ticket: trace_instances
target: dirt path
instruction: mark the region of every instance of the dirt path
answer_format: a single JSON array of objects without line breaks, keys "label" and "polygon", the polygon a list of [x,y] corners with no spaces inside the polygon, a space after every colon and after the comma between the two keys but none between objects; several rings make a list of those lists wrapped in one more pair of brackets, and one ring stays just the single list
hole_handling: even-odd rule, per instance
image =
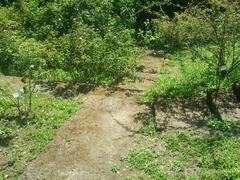
[{"label": "dirt path", "polygon": [[56,179],[58,180],[63,179],[75,180],[79,179],[84,180],[101,180],[116,179],[115,175],[111,171],[111,167],[118,162],[120,157],[126,154],[131,146],[134,139],[132,136],[137,133],[141,126],[141,122],[137,122],[136,118],[136,114],[146,111],[145,105],[139,105],[139,96],[142,91],[148,89],[153,83],[157,76],[156,72],[164,63],[162,59],[147,54],[142,57],[140,62],[143,68],[137,75],[143,79],[132,83],[118,85],[114,90],[98,89],[89,93],[85,96],[79,112],[60,128],[55,138],[39,156],[32,162],[28,166],[25,172],[19,179],[47,179],[51,180]]}]

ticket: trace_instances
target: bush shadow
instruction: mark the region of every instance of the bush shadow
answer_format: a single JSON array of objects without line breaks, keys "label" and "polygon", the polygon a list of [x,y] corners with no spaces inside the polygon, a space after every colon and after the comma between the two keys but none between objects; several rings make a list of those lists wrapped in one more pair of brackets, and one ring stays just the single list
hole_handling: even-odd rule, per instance
[{"label": "bush shadow", "polygon": [[39,84],[37,89],[40,91],[48,91],[56,97],[60,97],[66,99],[77,97],[80,94],[86,94],[91,91],[95,89],[96,86],[88,84],[85,84],[77,82],[46,82],[48,83],[43,83]]}]

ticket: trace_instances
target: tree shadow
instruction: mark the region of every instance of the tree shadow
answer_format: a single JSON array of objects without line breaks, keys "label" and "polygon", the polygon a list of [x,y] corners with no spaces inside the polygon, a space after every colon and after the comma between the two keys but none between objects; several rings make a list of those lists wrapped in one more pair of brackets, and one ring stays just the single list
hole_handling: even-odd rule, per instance
[{"label": "tree shadow", "polygon": [[[156,105],[156,121],[160,127],[161,131],[165,131],[169,129],[173,129],[174,130],[190,128],[199,129],[210,132],[211,133],[215,133],[212,131],[222,131],[222,134],[226,132],[231,133],[235,135],[240,135],[240,126],[236,125],[236,123],[232,123],[225,125],[219,125],[220,128],[217,129],[213,127],[209,126],[208,121],[211,114],[207,106],[204,98],[173,98],[160,97],[157,101],[155,107]],[[231,95],[227,94],[223,94],[216,103],[220,113],[222,114],[224,120],[221,122],[225,123],[227,121],[224,119],[232,120],[229,122],[239,122],[240,116],[240,106],[234,100]]]},{"label": "tree shadow", "polygon": [[184,122],[192,126],[199,127],[203,126],[203,118],[209,113],[207,109],[207,108],[206,104],[205,106],[202,99],[184,98],[185,99],[179,98],[160,98],[157,100],[156,107],[157,121],[168,122],[171,120],[180,121]]},{"label": "tree shadow", "polygon": [[113,118],[114,121],[124,129],[127,131],[132,133],[135,134],[139,133],[141,131],[132,129],[131,128],[122,123],[118,120],[115,118]]},{"label": "tree shadow", "polygon": [[235,120],[240,120],[240,104],[235,98],[233,94],[227,93],[229,94],[220,93],[219,96],[217,103],[216,103],[219,109],[219,110],[222,114],[224,118],[224,119]]}]

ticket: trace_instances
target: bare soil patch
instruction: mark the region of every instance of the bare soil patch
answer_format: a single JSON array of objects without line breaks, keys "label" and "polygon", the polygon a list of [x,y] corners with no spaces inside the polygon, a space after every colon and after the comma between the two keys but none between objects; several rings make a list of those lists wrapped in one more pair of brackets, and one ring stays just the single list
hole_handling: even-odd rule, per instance
[{"label": "bare soil patch", "polygon": [[[131,83],[122,83],[110,89],[99,88],[84,95],[83,102],[81,106],[81,110],[69,121],[60,128],[55,138],[46,148],[27,168],[25,172],[19,179],[81,179],[83,180],[116,179],[117,175],[111,172],[112,166],[119,162],[119,157],[126,155],[128,151],[134,144],[134,140],[133,136],[137,135],[142,126],[141,122],[135,119],[136,115],[146,111],[146,106],[139,104],[139,98],[142,91],[147,89],[152,86],[153,82],[157,76],[155,75],[159,68],[165,64],[162,58],[152,57],[149,52],[141,58],[140,63],[142,67],[142,71],[138,72],[139,80]],[[133,172],[128,172],[128,175]]]}]

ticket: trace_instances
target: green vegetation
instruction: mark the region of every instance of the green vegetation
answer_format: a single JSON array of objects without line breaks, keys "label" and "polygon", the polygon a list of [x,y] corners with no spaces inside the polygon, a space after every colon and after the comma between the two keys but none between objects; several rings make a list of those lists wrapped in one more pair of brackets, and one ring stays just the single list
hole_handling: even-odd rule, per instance
[{"label": "green vegetation", "polygon": [[0,2],[0,71],[2,75],[20,76],[24,82],[21,86],[13,89],[0,78],[0,143],[0,157],[3,162],[1,165],[0,179],[16,177],[22,173],[28,162],[34,158],[47,144],[54,136],[56,131],[64,121],[68,119],[72,113],[76,111],[78,106],[76,102],[72,99],[66,100],[51,97],[48,93],[44,94],[38,92],[39,88],[35,91],[35,83],[38,82],[38,87],[45,86],[47,81],[69,81],[76,83],[90,85],[104,85],[108,86],[112,84],[120,81],[124,78],[132,78],[137,67],[137,60],[142,51],[136,45],[134,24],[136,20],[135,15],[135,1],[122,0],[114,2],[110,0],[97,0],[93,1],[79,0],[58,1],[18,0],[4,0]]},{"label": "green vegetation", "polygon": [[[147,146],[133,149],[123,160],[133,168],[143,172],[151,179],[240,179],[239,128],[239,119],[225,120],[220,111],[218,105],[222,103],[226,111],[234,107],[240,99],[240,4],[238,0],[197,0],[177,2],[173,0],[70,0],[2,0],[0,4],[0,76],[20,76],[23,82],[20,88],[13,88],[0,80],[0,158],[4,160],[0,165],[0,179],[13,178],[22,173],[28,162],[35,158],[54,136],[56,131],[78,108],[78,103],[71,99],[66,100],[53,97],[48,92],[40,93],[40,89],[48,83],[66,83],[91,86],[110,86],[120,82],[124,79],[135,79],[136,72],[139,68],[138,61],[143,49],[149,48],[154,51],[154,55],[163,57],[165,66],[159,71],[159,76],[153,87],[144,93],[143,101],[150,107],[151,112],[148,120],[148,124],[143,130],[141,145]],[[203,103],[207,106],[207,113],[201,118],[205,120],[199,131],[191,127],[184,130],[171,130],[161,131],[157,117],[158,108],[163,105],[160,98],[180,99],[186,102],[193,97],[199,101],[204,99]],[[111,171],[116,174],[121,170],[121,166],[113,165]],[[36,82],[39,87],[35,92]]]},{"label": "green vegetation", "polygon": [[113,173],[117,173],[120,169],[120,167],[119,166],[115,164],[116,165],[113,165],[111,170]]},{"label": "green vegetation", "polygon": [[[51,80],[61,80],[72,79],[83,83],[100,84],[111,84],[119,80],[124,77],[128,77],[132,75],[136,67],[136,60],[139,55],[139,51],[135,44],[133,37],[135,32],[131,27],[134,21],[131,10],[131,4],[123,1],[115,5],[110,0],[92,2],[76,0],[73,0],[64,2],[50,1],[17,1],[9,6],[0,6],[0,22],[1,26],[0,37],[0,70],[6,74],[13,75],[25,75],[26,69],[31,64],[35,66],[35,76]],[[120,8],[118,16],[114,14],[116,8]],[[62,73],[53,73],[57,71]]]},{"label": "green vegetation", "polygon": [[125,159],[131,166],[140,170],[142,170],[152,178],[150,179],[167,179],[167,175],[160,170],[158,166],[158,162],[155,161],[155,154],[150,151],[152,150],[148,149],[145,149],[141,150],[132,150]]},{"label": "green vegetation", "polygon": [[[0,119],[0,144],[1,149],[0,156],[3,161],[1,167],[0,178],[9,177],[16,177],[23,172],[28,162],[35,158],[38,153],[42,151],[45,146],[52,140],[55,134],[57,129],[78,109],[78,103],[73,101],[53,98],[47,94],[38,94],[40,93],[34,95],[33,100],[33,106],[32,104],[33,111],[31,119],[19,119],[19,116],[14,116],[14,114],[19,115],[16,113],[11,113],[12,117],[6,116],[1,116]],[[12,108],[11,111],[15,111]]]},{"label": "green vegetation", "polygon": [[187,96],[206,95],[206,102],[212,114],[219,119],[223,119],[222,118],[218,111],[214,101],[218,95],[219,91],[227,88],[230,89],[235,82],[239,80],[240,64],[240,52],[239,41],[240,35],[238,19],[240,7],[239,2],[233,1],[233,2],[214,0],[208,2],[208,7],[204,4],[191,5],[183,12],[178,14],[173,18],[171,19],[164,15],[161,19],[157,20],[156,30],[155,28],[156,33],[150,36],[150,43],[157,44],[156,48],[165,48],[163,44],[167,45],[168,49],[178,50],[174,58],[178,63],[180,67],[180,71],[176,77],[167,76],[161,77],[153,89],[148,94],[150,101],[155,101],[154,99],[158,96]]},{"label": "green vegetation", "polygon": [[[229,133],[217,134],[211,134],[193,129],[189,129],[185,130],[180,130],[165,132],[160,134],[156,133],[155,135],[147,136],[143,135],[139,138],[138,143],[142,144],[144,148],[134,149],[130,151],[126,158],[122,158],[129,163],[131,168],[135,168],[143,171],[153,179],[227,179],[240,179],[240,166],[239,162],[240,158],[239,150],[240,146],[239,141],[239,136]],[[226,126],[223,124],[219,124],[216,126],[212,126],[213,129],[221,130],[225,131],[225,128],[218,128]],[[239,123],[236,128],[240,129]]]},{"label": "green vegetation", "polygon": [[[217,82],[212,81],[214,85],[208,91],[218,88],[221,84],[221,80],[237,71],[239,64],[238,58],[239,54],[239,27],[238,18],[239,6],[238,2],[229,2],[221,0],[212,0],[207,3],[197,3],[189,4],[184,1],[179,4],[169,1],[164,1],[160,3],[153,1],[145,2],[141,2],[133,0],[99,1],[97,0],[90,2],[83,0],[70,0],[65,2],[51,1],[29,1],[22,0],[18,1],[4,1],[0,7],[0,13],[1,17],[0,22],[1,26],[0,37],[0,53],[1,71],[6,74],[15,75],[25,75],[28,66],[32,64],[35,66],[35,76],[51,80],[73,80],[85,83],[109,85],[120,80],[125,77],[131,77],[136,69],[137,62],[140,52],[136,45],[138,43],[159,49],[173,49],[187,47],[191,47],[201,55],[203,51],[207,51],[212,52],[211,58],[203,56],[199,58],[205,61],[211,68]],[[222,75],[219,69],[227,66],[228,71],[227,75]],[[211,44],[208,48],[198,49],[199,45],[204,45]]]},{"label": "green vegetation", "polygon": [[[203,48],[202,47],[201,55],[207,59],[202,60],[193,52],[194,48],[190,50],[179,50],[169,55],[169,60],[170,60],[169,64],[161,69],[159,73],[159,77],[155,84],[155,85],[152,89],[145,93],[145,100],[151,102],[155,97],[160,96],[177,97],[175,96],[182,97],[191,97],[202,96],[206,95],[207,90],[216,87],[218,80],[216,74],[216,69],[211,67],[211,65],[205,60],[210,59],[213,57],[213,53]],[[220,89],[225,91],[229,91],[234,81],[236,81],[240,75],[238,69],[227,78],[224,78],[221,83]]]},{"label": "green vegetation", "polygon": [[[239,40],[240,34],[238,21],[240,4],[236,1],[227,1],[213,0],[197,4],[193,3],[187,7],[180,6],[183,11],[177,13],[173,16],[164,13],[150,21],[145,22],[147,29],[143,37],[143,43],[148,46],[156,50],[156,55],[167,57],[167,65],[159,71],[159,77],[152,88],[145,92],[143,99],[150,107],[152,117],[149,122],[148,126],[144,127],[143,134],[138,142],[139,148],[130,151],[128,155],[124,160],[133,168],[143,171],[152,179],[240,179],[239,148],[240,148],[239,139],[239,119],[228,120],[224,120],[218,106],[222,100],[227,98],[227,94],[231,93],[232,89],[236,88],[235,84],[239,81],[240,74],[240,53]],[[195,120],[202,124],[197,131],[194,127],[189,127],[184,130],[162,128],[165,122],[158,122],[156,114],[165,104],[161,101],[165,98],[180,99],[185,102],[194,97],[196,105],[204,98],[211,116],[202,117],[205,121]],[[225,100],[225,110],[227,106],[229,100]],[[233,93],[240,92],[239,88]]]},{"label": "green vegetation", "polygon": [[7,116],[7,113],[11,111],[12,116],[14,113],[16,109],[17,111],[17,115],[19,118],[23,117],[27,118],[31,117],[32,113],[32,100],[35,87],[35,83],[33,80],[33,72],[32,70],[34,66],[32,64],[27,72],[28,76],[27,77],[28,79],[26,83],[26,78],[22,80],[25,81],[25,85],[21,85],[24,86],[20,89],[14,89],[10,83],[6,82],[3,81],[3,77],[4,76],[0,75],[0,96],[1,94],[0,103],[1,107],[0,108],[0,114],[3,116]]}]

